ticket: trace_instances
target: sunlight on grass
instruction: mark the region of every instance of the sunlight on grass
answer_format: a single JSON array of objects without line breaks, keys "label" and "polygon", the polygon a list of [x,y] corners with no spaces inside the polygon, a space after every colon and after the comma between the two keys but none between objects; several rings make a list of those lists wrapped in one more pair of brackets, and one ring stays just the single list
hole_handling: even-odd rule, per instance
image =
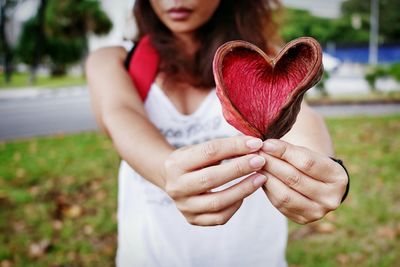
[{"label": "sunlight on grass", "polygon": [[29,84],[29,74],[25,73],[16,73],[12,75],[12,80],[10,84],[5,84],[4,78],[4,74],[0,74],[0,89],[16,89],[24,87],[47,88],[54,88],[66,86],[70,86],[81,85],[85,84],[85,78],[81,76],[63,76],[59,77],[37,76],[37,81],[34,85]]},{"label": "sunlight on grass", "polygon": [[312,105],[313,104],[325,104],[336,103],[334,104],[340,103],[344,104],[353,103],[369,103],[380,102],[385,103],[396,102],[400,102],[400,88],[399,90],[395,90],[387,92],[380,92],[382,91],[375,92],[371,92],[364,94],[337,94],[333,95],[323,96],[317,94],[313,95],[306,95],[307,102]]}]

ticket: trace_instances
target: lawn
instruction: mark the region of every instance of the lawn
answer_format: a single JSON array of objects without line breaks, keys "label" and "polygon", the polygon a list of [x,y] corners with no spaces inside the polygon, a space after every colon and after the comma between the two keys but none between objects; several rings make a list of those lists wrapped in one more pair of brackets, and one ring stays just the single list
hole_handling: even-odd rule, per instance
[{"label": "lawn", "polygon": [[[116,246],[116,204],[117,190],[116,177],[119,160],[109,140],[97,133],[86,133],[76,135],[51,137],[0,144],[0,266],[113,266]],[[351,192],[344,205],[321,221],[310,225],[300,226],[290,222],[290,232],[287,256],[290,266],[396,266],[400,261],[400,178],[399,170],[400,162],[400,115],[381,117],[363,117],[343,119],[329,119],[328,124],[335,142],[338,157],[344,160],[351,174]]]},{"label": "lawn", "polygon": [[400,90],[396,90],[394,91],[384,92],[380,91],[374,92],[370,92],[366,94],[339,94],[324,96],[318,94],[310,95],[306,95],[307,102],[311,105],[318,105],[341,104],[356,104],[379,103],[400,103]]},{"label": "lawn", "polygon": [[29,84],[29,73],[14,73],[10,84],[6,84],[4,80],[4,74],[0,72],[0,90],[5,88],[10,89],[15,89],[27,87],[42,88],[56,88],[66,86],[68,87],[77,85],[81,85],[85,84],[85,78],[81,76],[64,76],[56,77],[42,76],[38,76],[35,84]]}]

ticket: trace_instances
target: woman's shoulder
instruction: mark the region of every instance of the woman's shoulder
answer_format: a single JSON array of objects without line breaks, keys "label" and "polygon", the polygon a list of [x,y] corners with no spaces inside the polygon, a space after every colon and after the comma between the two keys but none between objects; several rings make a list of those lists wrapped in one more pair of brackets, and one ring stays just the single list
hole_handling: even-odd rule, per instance
[{"label": "woman's shoulder", "polygon": [[86,61],[86,69],[89,70],[92,68],[96,68],[99,66],[104,65],[104,62],[107,62],[107,64],[115,62],[119,63],[124,61],[127,55],[127,51],[124,47],[120,46],[107,46],[109,47],[104,47],[97,49],[90,53]]}]

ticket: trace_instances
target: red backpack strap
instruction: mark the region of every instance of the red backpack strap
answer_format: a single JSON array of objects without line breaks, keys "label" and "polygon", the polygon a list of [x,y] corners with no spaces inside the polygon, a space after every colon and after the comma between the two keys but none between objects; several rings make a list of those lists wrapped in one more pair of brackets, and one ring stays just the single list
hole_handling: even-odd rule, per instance
[{"label": "red backpack strap", "polygon": [[146,98],[150,89],[151,84],[154,82],[157,73],[159,62],[159,56],[157,52],[151,43],[150,36],[146,35],[137,43],[133,49],[128,55],[126,65],[130,76],[142,100],[145,101]]}]

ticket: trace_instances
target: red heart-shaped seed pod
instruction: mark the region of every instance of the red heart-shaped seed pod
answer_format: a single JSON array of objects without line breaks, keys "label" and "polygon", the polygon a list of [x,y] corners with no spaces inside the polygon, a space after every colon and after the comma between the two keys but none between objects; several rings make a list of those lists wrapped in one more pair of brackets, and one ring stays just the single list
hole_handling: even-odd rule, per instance
[{"label": "red heart-shaped seed pod", "polygon": [[288,132],[295,122],[305,92],[320,81],[323,73],[322,56],[322,50],[319,44],[315,39],[308,37],[303,37],[292,41],[285,46],[275,58],[270,58],[260,49],[254,45],[244,41],[233,41],[223,44],[216,52],[213,63],[213,71],[216,84],[216,91],[222,105],[223,115],[227,121],[242,133],[263,139],[274,138],[280,138]]}]

